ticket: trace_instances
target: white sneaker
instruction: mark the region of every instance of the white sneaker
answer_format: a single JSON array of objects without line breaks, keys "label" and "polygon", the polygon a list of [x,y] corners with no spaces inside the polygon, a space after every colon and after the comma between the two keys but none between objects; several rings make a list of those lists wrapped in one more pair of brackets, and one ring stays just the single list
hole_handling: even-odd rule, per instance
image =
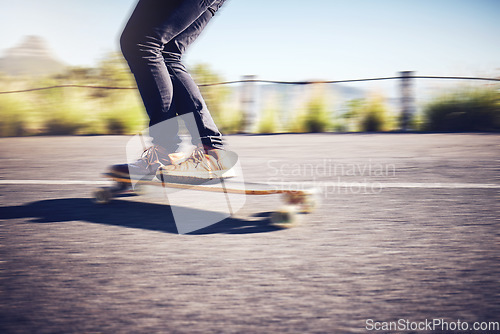
[{"label": "white sneaker", "polygon": [[203,147],[197,147],[188,158],[182,161],[176,161],[169,165],[160,166],[156,174],[157,178],[165,182],[189,183],[196,182],[202,182],[217,178],[230,178],[236,175],[233,168],[238,159],[237,154],[233,152],[220,149],[207,149]]}]

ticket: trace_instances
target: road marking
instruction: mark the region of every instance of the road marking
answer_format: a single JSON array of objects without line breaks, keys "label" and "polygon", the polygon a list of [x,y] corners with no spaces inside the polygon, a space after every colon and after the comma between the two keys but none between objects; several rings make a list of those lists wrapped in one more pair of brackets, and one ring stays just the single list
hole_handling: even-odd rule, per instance
[{"label": "road marking", "polygon": [[0,180],[0,185],[109,185],[111,181],[96,181],[74,180]]},{"label": "road marking", "polygon": [[[381,183],[381,188],[433,188],[456,189],[500,189],[500,184],[483,184],[461,183]],[[372,183],[375,185],[378,183]]]},{"label": "road marking", "polygon": [[409,188],[440,189],[500,189],[500,184],[464,183],[408,183],[396,182],[392,183],[376,182],[346,182],[317,181],[313,182],[284,182],[272,183],[272,185],[287,186],[293,187],[294,186],[326,188],[338,187],[339,188],[351,188],[355,187],[364,188],[373,188],[377,189],[386,188]]},{"label": "road marking", "polygon": [[[321,188],[334,187],[350,188],[354,187],[373,188],[399,188],[450,189],[500,189],[500,184],[478,183],[404,183],[364,182],[341,182],[317,181],[315,182],[270,182],[269,185],[294,188],[303,187],[317,187]],[[0,181],[0,185],[110,185],[111,181],[76,180],[8,180],[4,179]]]}]

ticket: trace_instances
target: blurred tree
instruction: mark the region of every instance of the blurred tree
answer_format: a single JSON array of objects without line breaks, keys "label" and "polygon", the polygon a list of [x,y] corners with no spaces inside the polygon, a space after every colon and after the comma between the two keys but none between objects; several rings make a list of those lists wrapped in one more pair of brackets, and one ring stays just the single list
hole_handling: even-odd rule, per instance
[{"label": "blurred tree", "polygon": [[[218,85],[214,86],[203,86],[199,88],[210,112],[215,122],[221,131],[227,133],[233,133],[237,132],[241,129],[243,118],[242,120],[241,112],[236,110],[229,110],[225,107],[225,103],[230,95],[231,91],[229,87]],[[219,75],[214,72],[208,64],[196,64],[190,71],[195,81],[198,85],[203,85],[221,82],[224,80]]]},{"label": "blurred tree", "polygon": [[[100,61],[95,71],[95,80],[96,84],[106,87],[135,87],[135,80],[123,56],[119,53],[110,53]],[[93,91],[93,97],[99,98],[100,97],[111,97],[111,98],[119,96],[119,91],[107,89],[98,89]]]},{"label": "blurred tree", "polygon": [[54,80],[61,83],[74,84],[82,84],[91,83],[95,80],[96,72],[95,68],[84,67],[80,67],[69,67],[63,72],[53,76]]},{"label": "blurred tree", "polygon": [[424,110],[425,122],[424,129],[428,131],[448,131],[455,132],[478,131],[500,131],[500,92],[492,87],[472,90],[468,89],[463,89],[440,96],[426,106]]},{"label": "blurred tree", "polygon": [[322,94],[311,98],[306,107],[305,121],[304,126],[306,132],[324,132],[329,130],[332,124],[331,115],[325,98]]},{"label": "blurred tree", "polygon": [[348,131],[355,131],[357,130],[357,126],[358,120],[362,114],[365,101],[364,102],[364,99],[357,98],[359,99],[354,99],[347,101],[346,106],[347,110],[342,116],[345,120],[347,125],[346,127]]},{"label": "blurred tree", "polygon": [[381,98],[376,98],[369,101],[365,106],[363,114],[360,121],[361,130],[364,131],[371,132],[386,131],[390,129],[389,126],[388,111]]},{"label": "blurred tree", "polygon": [[12,96],[6,95],[0,95],[0,137],[15,136],[22,136],[27,133],[26,126],[27,121],[24,117],[27,107],[25,102]]},{"label": "blurred tree", "polygon": [[348,111],[345,117],[347,117],[357,124],[356,129],[358,131],[375,132],[392,130],[394,127],[394,122],[385,103],[383,98],[379,96],[376,96],[368,99],[359,99],[353,100],[348,103]]},{"label": "blurred tree", "polygon": [[257,133],[276,133],[280,131],[279,124],[278,116],[278,112],[275,107],[269,106],[264,109],[257,125]]},{"label": "blurred tree", "polygon": [[312,93],[310,97],[302,108],[298,109],[294,116],[291,119],[288,128],[293,132],[324,132],[332,130],[333,126],[332,114],[329,108],[328,100],[328,96],[323,86],[321,85],[312,85]]}]

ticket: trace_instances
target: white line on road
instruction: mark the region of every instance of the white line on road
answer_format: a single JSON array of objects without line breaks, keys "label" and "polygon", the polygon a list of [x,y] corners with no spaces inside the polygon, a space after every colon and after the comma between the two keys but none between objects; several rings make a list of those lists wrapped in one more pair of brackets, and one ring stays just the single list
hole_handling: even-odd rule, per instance
[{"label": "white line on road", "polygon": [[408,183],[396,182],[392,183],[376,182],[346,182],[317,181],[313,182],[287,182],[271,183],[274,185],[278,185],[283,187],[297,185],[305,187],[332,188],[332,187],[343,188],[351,188],[355,187],[366,188],[418,188],[433,189],[431,188],[440,189],[500,189],[500,184],[465,183]]},{"label": "white line on road", "polygon": [[[500,189],[500,185],[496,184],[483,184],[461,183],[382,183],[379,185],[383,188],[433,188],[456,189]],[[371,183],[376,186],[377,183]]]},{"label": "white line on road", "polygon": [[111,181],[95,181],[73,180],[0,180],[0,185],[109,185]]},{"label": "white line on road", "polygon": [[[434,188],[439,189],[500,189],[500,184],[478,183],[400,183],[364,182],[324,182],[318,181],[316,182],[274,182],[268,183],[269,185],[294,188],[295,187],[316,187],[320,188],[333,187],[339,187],[348,188],[357,187],[394,188],[421,188],[430,189]],[[0,180],[0,185],[107,185],[111,184],[111,181],[75,180],[4,180]]]}]

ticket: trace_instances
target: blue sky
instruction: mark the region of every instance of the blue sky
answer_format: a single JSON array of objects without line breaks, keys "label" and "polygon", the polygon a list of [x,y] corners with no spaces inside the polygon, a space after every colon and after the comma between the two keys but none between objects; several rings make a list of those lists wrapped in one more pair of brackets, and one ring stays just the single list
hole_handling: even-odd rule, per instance
[{"label": "blue sky", "polygon": [[[246,74],[253,74],[262,79],[283,80],[307,80],[312,79],[335,80],[393,75],[400,70],[413,70],[422,75],[469,75],[500,76],[500,1],[494,0],[310,0],[306,1],[284,0],[228,0],[203,34],[188,52],[185,59],[188,65],[200,62],[208,63],[227,80],[237,79]],[[93,65],[108,52],[118,49],[118,37],[137,0],[64,0],[2,0],[0,15],[0,50],[12,47],[19,43],[23,35],[39,35],[44,37],[59,58],[72,65]]]}]

